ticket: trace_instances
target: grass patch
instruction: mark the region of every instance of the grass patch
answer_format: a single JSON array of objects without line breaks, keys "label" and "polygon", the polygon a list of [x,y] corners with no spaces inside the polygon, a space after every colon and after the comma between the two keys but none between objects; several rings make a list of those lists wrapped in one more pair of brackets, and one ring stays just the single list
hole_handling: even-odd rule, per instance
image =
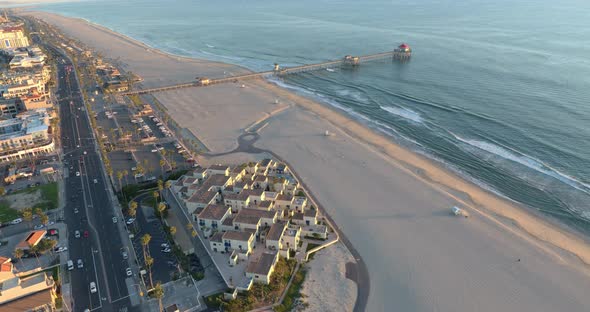
[{"label": "grass patch", "polygon": [[176,180],[187,173],[189,170],[184,169],[186,170],[181,170],[174,172],[169,175],[167,180]]},{"label": "grass patch", "polygon": [[[212,308],[219,308],[223,302],[223,296],[224,292],[220,292],[220,293],[215,294],[205,297],[204,298],[207,307]],[[230,291],[232,290],[227,290]]]},{"label": "grass patch", "polygon": [[321,245],[313,243],[308,243],[306,250],[306,252],[307,252],[312,249],[317,247]]},{"label": "grass patch", "polygon": [[10,206],[7,202],[3,201],[0,201],[0,222],[3,223],[11,221],[21,216],[20,212],[14,209],[10,208]]},{"label": "grass patch", "polygon": [[143,205],[151,207],[155,207],[156,203],[156,199],[153,196],[149,196],[142,201]]},{"label": "grass patch", "polygon": [[298,299],[302,297],[301,290],[302,285],[305,279],[307,271],[302,268],[296,272],[291,285],[288,290],[282,303],[273,309],[277,312],[283,312],[292,311],[295,306],[298,302]]}]

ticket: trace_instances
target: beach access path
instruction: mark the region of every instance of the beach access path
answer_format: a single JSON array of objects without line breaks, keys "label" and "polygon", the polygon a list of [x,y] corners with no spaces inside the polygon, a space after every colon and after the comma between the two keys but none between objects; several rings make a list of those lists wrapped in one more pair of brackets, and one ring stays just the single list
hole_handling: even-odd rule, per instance
[{"label": "beach access path", "polygon": [[[431,161],[398,146],[390,140],[328,107],[293,94],[259,79],[250,83],[244,88],[231,84],[175,91],[155,95],[171,111],[177,110],[185,116],[179,123],[188,128],[208,146],[212,153],[231,152],[237,145],[237,137],[246,127],[275,109],[273,99],[278,98],[290,108],[268,119],[268,125],[259,131],[260,139],[254,143],[255,147],[273,151],[291,165],[328,212],[362,257],[368,268],[370,279],[370,293],[365,311],[588,311],[590,307],[588,267],[581,260],[590,263],[590,246],[586,241],[463,179]],[[145,86],[191,80],[194,76],[220,76],[223,72],[242,69],[233,66],[168,56],[126,41],[111,32],[89,25],[83,21],[44,13],[37,15],[62,28],[68,34],[126,64],[126,68],[143,77]],[[470,218],[456,218],[451,215],[450,208],[456,204],[470,212]],[[218,94],[208,98],[209,111],[200,111],[199,102],[195,99],[211,92]],[[215,102],[225,107],[222,114],[217,113]],[[257,97],[250,90],[266,90]],[[194,75],[198,68],[205,74]],[[216,139],[224,142],[216,147]],[[324,136],[326,130],[333,135]]]}]

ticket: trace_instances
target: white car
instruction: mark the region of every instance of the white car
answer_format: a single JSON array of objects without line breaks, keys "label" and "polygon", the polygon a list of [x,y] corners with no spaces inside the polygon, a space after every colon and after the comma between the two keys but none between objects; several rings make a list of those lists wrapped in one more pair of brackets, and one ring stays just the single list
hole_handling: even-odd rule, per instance
[{"label": "white car", "polygon": [[17,224],[22,223],[23,221],[23,219],[22,218],[18,218],[16,219],[11,221],[10,223],[14,225]]},{"label": "white car", "polygon": [[169,248],[170,247],[168,243],[162,243],[161,246],[163,248]]},{"label": "white car", "polygon": [[86,155],[87,155],[87,151],[84,151],[83,154]]},{"label": "white car", "polygon": [[127,220],[126,223],[128,225],[134,224],[133,223],[135,220],[135,218],[131,218]]},{"label": "white car", "polygon": [[154,153],[158,152],[158,149],[155,149],[155,148],[150,151]]},{"label": "white car", "polygon": [[113,217],[112,219],[113,223],[117,223],[118,220],[117,217]]},{"label": "white car", "polygon": [[45,226],[42,224],[40,224],[33,227],[35,228],[33,229],[37,230],[41,229]]},{"label": "white car", "polygon": [[80,176],[80,172],[78,170],[76,173],[77,178],[78,177]]},{"label": "white car", "polygon": [[94,184],[97,184],[98,183],[97,179],[95,179],[93,180]]},{"label": "white car", "polygon": [[96,293],[97,291],[96,285],[95,282],[91,282],[90,285],[90,289],[91,293]]},{"label": "white car", "polygon": [[77,263],[77,267],[80,269],[83,268],[83,263],[82,259],[78,259]]},{"label": "white car", "polygon": [[132,270],[129,268],[127,268],[126,271],[126,275],[129,277],[133,275]]},{"label": "white car", "polygon": [[63,252],[68,250],[69,249],[65,246],[59,246],[61,247],[57,247],[53,250],[57,253]]},{"label": "white car", "polygon": [[81,235],[79,230],[76,230],[75,233],[75,238],[80,238]]},{"label": "white car", "polygon": [[163,253],[170,253],[171,251],[171,249],[169,248],[165,248],[161,250]]}]

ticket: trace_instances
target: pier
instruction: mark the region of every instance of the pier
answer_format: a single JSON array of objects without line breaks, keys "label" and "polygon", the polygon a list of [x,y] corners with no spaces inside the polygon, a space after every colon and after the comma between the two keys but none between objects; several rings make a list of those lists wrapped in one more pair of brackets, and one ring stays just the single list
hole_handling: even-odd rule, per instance
[{"label": "pier", "polygon": [[244,80],[269,76],[282,76],[336,67],[355,67],[365,62],[385,59],[389,59],[401,61],[407,61],[411,55],[411,50],[407,44],[402,44],[395,50],[386,52],[361,56],[354,56],[348,55],[341,59],[312,64],[282,68],[278,64],[274,64],[274,70],[232,76],[221,78],[215,78],[197,77],[194,81],[190,82],[160,87],[121,92],[120,95],[136,95],[160,92],[192,87],[203,87],[218,84],[231,82],[235,83]]}]

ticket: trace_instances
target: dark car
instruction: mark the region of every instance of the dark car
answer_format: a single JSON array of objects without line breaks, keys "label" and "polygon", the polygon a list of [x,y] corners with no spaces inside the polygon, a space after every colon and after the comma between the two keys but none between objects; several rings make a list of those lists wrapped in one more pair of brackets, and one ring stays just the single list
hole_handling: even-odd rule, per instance
[{"label": "dark car", "polygon": [[86,232],[85,230],[83,234],[85,238],[88,238],[89,234],[89,233],[86,229]]}]

